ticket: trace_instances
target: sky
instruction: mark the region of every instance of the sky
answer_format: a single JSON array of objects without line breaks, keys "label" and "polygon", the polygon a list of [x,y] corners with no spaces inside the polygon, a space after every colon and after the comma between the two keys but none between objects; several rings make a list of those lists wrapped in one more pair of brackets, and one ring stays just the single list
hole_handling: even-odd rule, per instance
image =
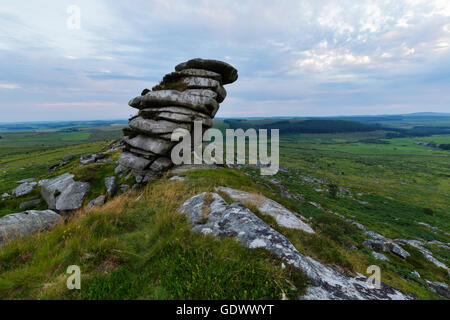
[{"label": "sky", "polygon": [[127,105],[129,100],[157,83],[179,63],[197,57],[227,61],[239,70],[239,79],[226,87],[228,94],[216,117],[313,116],[396,114],[419,112],[450,112],[450,0],[315,0],[311,1],[291,0],[212,0],[146,0],[121,1],[115,0],[2,0],[0,7],[0,122],[111,119],[124,119],[137,112]]}]

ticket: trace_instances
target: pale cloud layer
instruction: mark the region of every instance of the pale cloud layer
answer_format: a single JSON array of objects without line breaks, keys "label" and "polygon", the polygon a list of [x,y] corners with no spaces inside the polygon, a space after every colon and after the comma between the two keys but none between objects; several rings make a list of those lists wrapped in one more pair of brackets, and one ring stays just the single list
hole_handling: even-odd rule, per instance
[{"label": "pale cloud layer", "polygon": [[[0,121],[64,120],[125,118],[135,112],[126,103],[144,88],[153,86],[179,62],[195,57],[212,58],[227,61],[239,70],[239,81],[227,87],[229,94],[217,116],[295,116],[403,113],[430,111],[450,113],[450,0],[390,0],[370,1],[362,0],[268,1],[264,0],[228,1],[206,1],[156,0],[152,1],[52,0],[2,0],[0,14]],[[73,30],[67,27],[71,4],[80,7],[81,28]]]}]

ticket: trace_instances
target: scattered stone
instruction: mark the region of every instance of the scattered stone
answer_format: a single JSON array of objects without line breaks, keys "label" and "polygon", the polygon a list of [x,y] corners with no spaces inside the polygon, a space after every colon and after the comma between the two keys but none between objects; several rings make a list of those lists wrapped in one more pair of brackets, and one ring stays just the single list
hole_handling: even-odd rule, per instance
[{"label": "scattered stone", "polygon": [[28,207],[35,206],[41,203],[41,200],[40,199],[37,199],[33,200],[27,201],[20,203],[19,208],[19,209],[23,209]]},{"label": "scattered stone", "polygon": [[117,190],[116,179],[115,175],[110,177],[106,177],[105,180],[105,185],[107,193],[110,199],[111,198],[115,195],[115,194]]},{"label": "scattered stone", "polygon": [[5,200],[6,198],[11,197],[11,195],[7,193],[3,193],[1,197],[1,200]]},{"label": "scattered stone", "polygon": [[36,182],[25,182],[20,185],[15,189],[12,191],[12,195],[16,197],[18,197],[26,195],[32,192],[32,191],[37,184]]},{"label": "scattered stone", "polygon": [[372,254],[376,259],[388,262],[390,262],[390,261],[384,254],[373,251],[372,250]]},{"label": "scattered stone", "polygon": [[36,181],[35,180],[35,178],[26,178],[28,179],[24,179],[16,182],[19,184],[22,184],[32,182]]},{"label": "scattered stone", "polygon": [[86,165],[98,162],[99,163],[111,162],[113,160],[107,160],[107,155],[102,153],[100,154],[93,154],[85,155],[80,157],[80,161],[81,165]]},{"label": "scattered stone", "polygon": [[307,224],[299,219],[297,216],[301,216],[290,211],[280,204],[262,195],[234,189],[226,187],[217,187],[216,190],[225,193],[235,201],[239,201],[245,204],[247,203],[257,207],[259,212],[264,215],[268,215],[274,218],[279,226],[288,228],[301,230],[310,233],[315,233],[313,229]]},{"label": "scattered stone", "polygon": [[170,178],[169,181],[184,181],[185,179],[184,177],[178,176],[174,176]]},{"label": "scattered stone", "polygon": [[[180,206],[179,211],[185,214],[191,222],[193,231],[220,237],[234,237],[247,248],[263,248],[277,255],[291,265],[303,271],[310,280],[310,284],[305,295],[300,299],[329,300],[360,299],[378,300],[383,299],[409,300],[413,298],[385,284],[378,290],[368,288],[366,283],[367,277],[359,274],[354,278],[343,274],[334,269],[300,253],[287,238],[275,230],[271,228],[241,203],[235,203],[228,205],[217,193],[211,193],[212,199],[205,200],[206,192],[189,199]],[[209,212],[205,220],[204,209],[205,205]]]},{"label": "scattered stone", "polygon": [[416,271],[414,270],[412,273],[415,277],[420,278],[421,278],[420,274]]},{"label": "scattered stone", "polygon": [[88,205],[89,207],[98,206],[102,206],[106,201],[106,197],[105,195],[101,195],[96,198],[90,201]]},{"label": "scattered stone", "polygon": [[0,245],[1,245],[10,240],[31,235],[39,232],[48,231],[54,228],[61,220],[61,216],[50,210],[40,211],[31,210],[8,215],[0,218]]},{"label": "scattered stone", "polygon": [[443,282],[432,282],[428,280],[425,280],[430,289],[441,296],[445,297],[450,298],[450,293],[449,289],[448,284],[447,284]]},{"label": "scattered stone", "polygon": [[85,182],[77,182],[73,180],[74,176],[73,174],[65,173],[65,174],[50,180],[44,183],[41,188],[41,195],[47,203],[50,209],[61,211],[75,210],[81,207],[84,199],[90,189],[89,183]]},{"label": "scattered stone", "polygon": [[394,241],[397,243],[402,244],[407,244],[412,246],[419,250],[421,252],[425,259],[434,264],[438,267],[448,270],[447,266],[443,263],[435,258],[431,252],[422,246],[426,245],[425,244],[424,242],[417,240],[416,240],[395,239]]},{"label": "scattered stone", "polygon": [[405,250],[391,240],[386,238],[383,240],[367,240],[363,242],[363,245],[369,248],[380,251],[387,252],[391,252],[395,254],[403,259],[405,259],[411,255]]}]

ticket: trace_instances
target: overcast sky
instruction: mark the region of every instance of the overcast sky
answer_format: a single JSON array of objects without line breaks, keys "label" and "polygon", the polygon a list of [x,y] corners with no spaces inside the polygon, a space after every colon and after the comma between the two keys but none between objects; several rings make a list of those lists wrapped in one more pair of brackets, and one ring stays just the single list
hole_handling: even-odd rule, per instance
[{"label": "overcast sky", "polygon": [[[310,116],[407,113],[431,111],[450,113],[450,0],[394,0],[376,1],[354,0],[276,0],[217,0],[213,1],[149,0],[117,1],[107,0],[1,0],[0,11],[0,122],[19,121],[107,119],[125,118],[136,112],[126,104],[145,88],[150,88],[182,61],[197,57],[224,60],[239,70],[239,81],[225,87],[229,94],[216,116]],[[76,20],[70,5],[76,5],[80,10],[80,28],[76,29]]]}]

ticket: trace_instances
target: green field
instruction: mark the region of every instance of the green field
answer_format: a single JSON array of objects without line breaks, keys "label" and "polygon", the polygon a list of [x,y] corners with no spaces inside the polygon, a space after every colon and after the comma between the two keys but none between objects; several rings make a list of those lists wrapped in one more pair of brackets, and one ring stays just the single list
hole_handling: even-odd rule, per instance
[{"label": "green field", "polygon": [[[187,172],[184,183],[168,181],[167,176],[144,189],[142,200],[136,202],[137,194],[116,198],[100,209],[91,210],[82,209],[75,218],[51,232],[11,243],[0,251],[0,297],[17,298],[134,299],[138,298],[161,299],[211,299],[218,298],[241,299],[278,299],[284,293],[295,296],[288,285],[293,283],[302,291],[307,283],[302,274],[290,269],[280,273],[279,260],[264,252],[245,249],[235,243],[192,234],[186,221],[176,214],[176,208],[188,197],[203,191],[213,191],[215,185],[223,185],[264,194],[306,217],[311,217],[317,234],[309,235],[281,228],[276,229],[287,236],[300,252],[350,273],[364,273],[368,265],[379,264],[383,271],[383,281],[423,299],[439,299],[436,294],[427,289],[424,280],[448,282],[448,273],[427,261],[414,247],[405,247],[412,256],[405,261],[390,253],[385,254],[393,263],[379,262],[361,243],[367,237],[358,229],[327,211],[331,211],[361,223],[369,230],[379,232],[387,237],[450,243],[450,151],[414,144],[418,140],[450,145],[450,135],[444,134],[415,137],[389,138],[386,129],[360,132],[282,134],[280,144],[280,171],[274,176],[261,176],[258,169],[248,166],[232,169]],[[85,127],[69,132],[3,132],[0,141],[0,193],[9,192],[18,185],[16,181],[27,178],[47,178],[66,172],[73,172],[78,180],[91,182],[92,188],[86,202],[105,192],[103,178],[113,173],[114,164],[79,165],[78,156],[105,150],[109,142],[121,135],[120,128],[124,124],[110,125],[99,127]],[[83,281],[87,289],[78,294],[64,290],[64,265],[80,264],[87,274]],[[20,211],[18,207],[21,202],[39,197],[39,189],[24,197],[0,201],[0,216]],[[449,265],[450,251],[427,243],[426,247],[439,260]],[[55,172],[49,173],[47,168],[68,155],[76,155],[75,159]],[[230,122],[216,121],[216,127],[222,130],[230,128]],[[19,258],[28,255],[33,258],[24,263]],[[423,278],[415,278],[411,271],[419,271]],[[417,222],[439,228],[433,230]],[[45,209],[42,203],[34,209]],[[259,216],[270,224],[270,218]],[[117,159],[118,153],[113,153],[113,160]],[[358,250],[348,249],[353,244]],[[224,279],[219,284],[214,279]],[[262,124],[271,124],[266,119]]]}]

